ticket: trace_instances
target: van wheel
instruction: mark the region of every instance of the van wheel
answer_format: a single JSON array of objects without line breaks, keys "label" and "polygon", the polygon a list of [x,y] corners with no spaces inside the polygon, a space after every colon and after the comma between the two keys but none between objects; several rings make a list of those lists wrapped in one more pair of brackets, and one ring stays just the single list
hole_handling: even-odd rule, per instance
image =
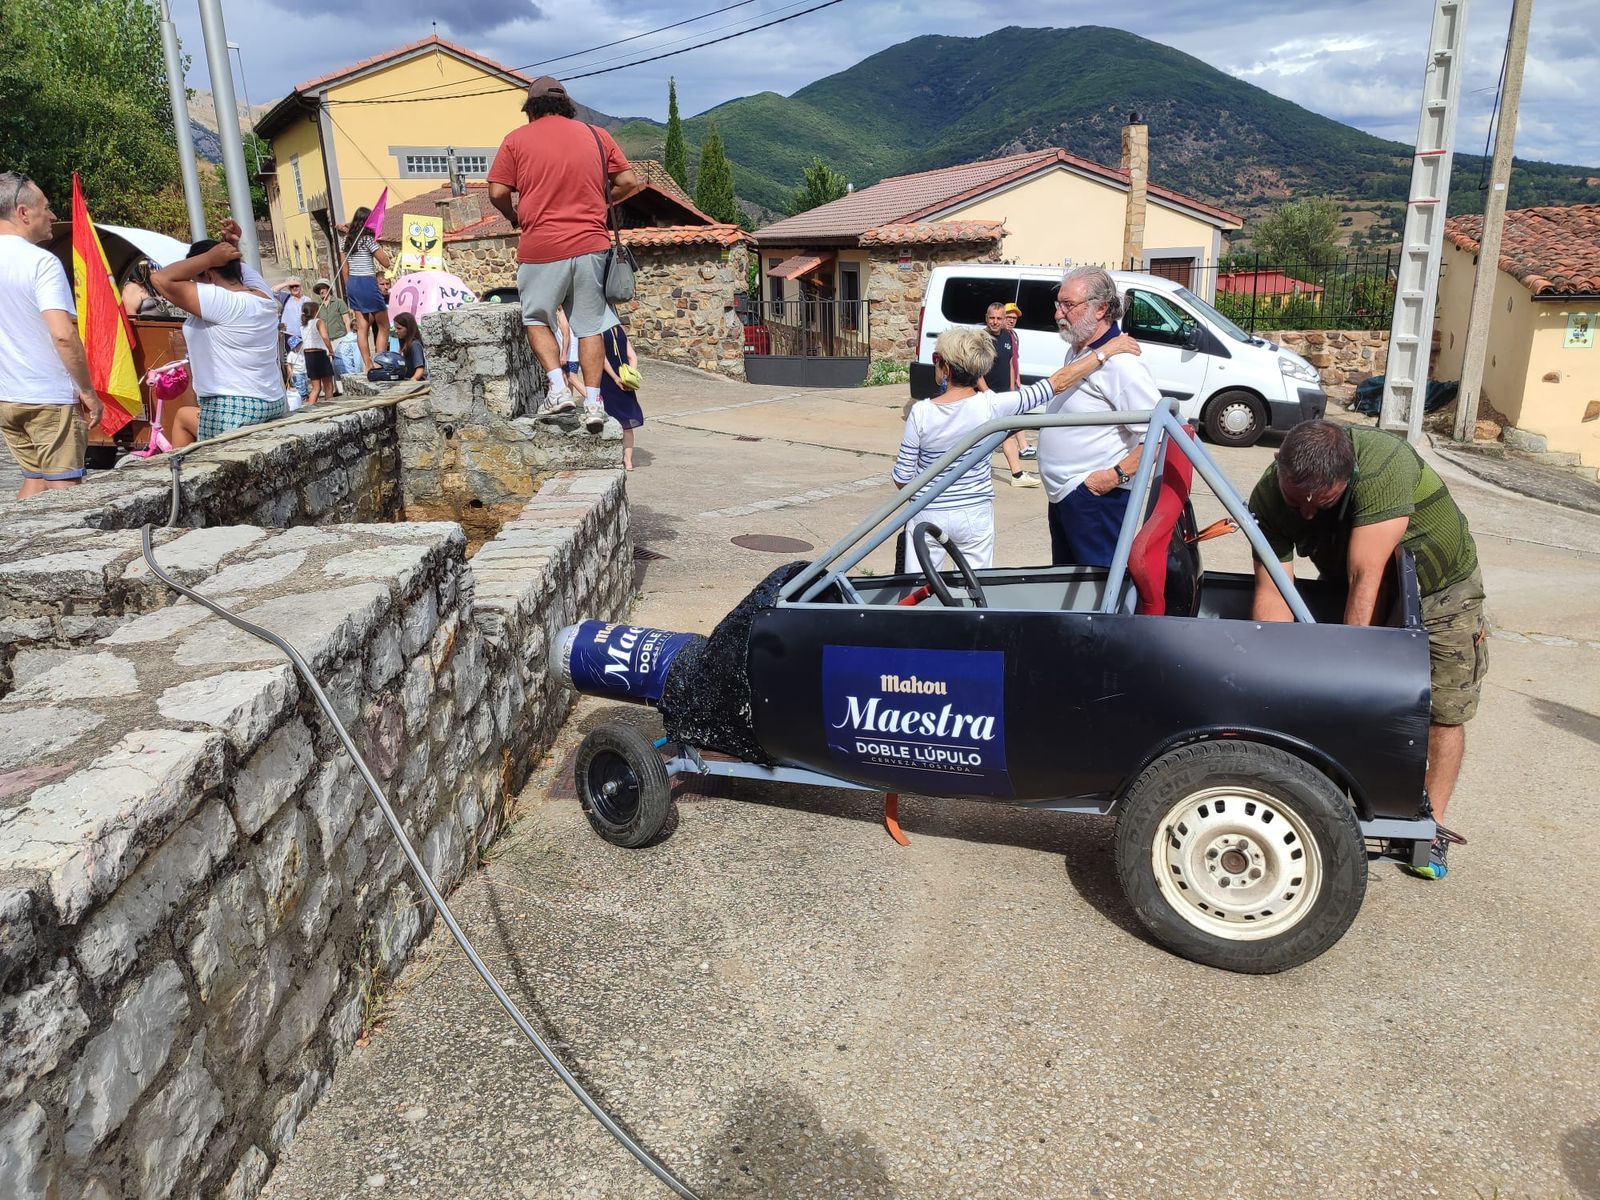
[{"label": "van wheel", "polygon": [[1207,405],[1202,419],[1208,440],[1220,445],[1242,447],[1253,445],[1265,431],[1267,426],[1267,412],[1262,400],[1252,393],[1241,389],[1233,389],[1217,394]]},{"label": "van wheel", "polygon": [[1358,821],[1347,799],[1327,777],[1300,759],[1270,746],[1230,740],[1185,746],[1160,758],[1143,772],[1123,801],[1115,835],[1116,872],[1125,894],[1146,929],[1164,946],[1183,957],[1225,970],[1261,974],[1281,971],[1316,958],[1341,938],[1362,906],[1367,878],[1367,859]]}]

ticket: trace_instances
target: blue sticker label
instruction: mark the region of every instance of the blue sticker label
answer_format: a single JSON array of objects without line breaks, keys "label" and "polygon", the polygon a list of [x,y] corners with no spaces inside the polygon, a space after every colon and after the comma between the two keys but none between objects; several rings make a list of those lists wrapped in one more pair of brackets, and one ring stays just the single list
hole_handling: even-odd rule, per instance
[{"label": "blue sticker label", "polygon": [[836,758],[871,768],[869,775],[910,788],[960,788],[978,794],[1009,794],[1004,727],[1004,653],[997,651],[912,650],[829,645],[823,648],[823,699],[828,747]]},{"label": "blue sticker label", "polygon": [[568,671],[571,684],[576,690],[589,694],[650,702],[660,700],[671,663],[678,653],[699,635],[590,620],[579,623],[568,650]]}]

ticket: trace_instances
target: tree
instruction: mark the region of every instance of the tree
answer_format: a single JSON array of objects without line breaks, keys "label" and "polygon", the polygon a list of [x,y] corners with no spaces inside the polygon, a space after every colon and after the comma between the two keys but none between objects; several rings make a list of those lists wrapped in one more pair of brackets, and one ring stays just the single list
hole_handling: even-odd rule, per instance
[{"label": "tree", "polygon": [[716,221],[735,224],[739,223],[740,212],[735,201],[731,164],[727,158],[720,133],[712,121],[702,143],[699,160],[695,204]]},{"label": "tree", "polygon": [[669,78],[669,107],[666,139],[663,160],[663,164],[667,172],[684,190],[688,192],[687,158],[685,142],[679,112],[674,78]]},{"label": "tree", "polygon": [[811,164],[804,170],[802,186],[792,196],[788,211],[789,215],[795,215],[841,198],[848,193],[848,185],[844,177],[830,168],[820,157],[813,157]]},{"label": "tree", "polygon": [[36,178],[60,214],[69,211],[72,172],[79,172],[91,211],[98,221],[154,227],[186,236],[186,221],[172,225],[167,218],[184,213],[182,205],[169,203],[177,191],[178,167],[158,23],[154,8],[143,0],[8,0],[0,6],[0,44],[7,46],[5,66],[0,71],[0,163]]},{"label": "tree", "polygon": [[1338,229],[1342,211],[1336,202],[1329,198],[1315,197],[1288,202],[1261,220],[1251,238],[1252,249],[1259,254],[1262,263],[1277,267],[1330,264],[1338,256]]},{"label": "tree", "polygon": [[[244,160],[249,181],[252,215],[258,219],[267,217],[269,210],[265,185],[257,173],[257,164],[272,156],[271,145],[251,131],[243,131],[242,135]],[[217,177],[225,197],[227,188],[227,176],[225,162],[216,165]]]}]

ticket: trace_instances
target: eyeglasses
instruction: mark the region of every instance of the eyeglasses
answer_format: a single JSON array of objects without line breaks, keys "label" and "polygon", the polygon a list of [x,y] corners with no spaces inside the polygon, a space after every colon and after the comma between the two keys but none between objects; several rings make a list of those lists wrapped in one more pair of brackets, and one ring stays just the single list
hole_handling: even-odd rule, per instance
[{"label": "eyeglasses", "polygon": [[20,203],[22,195],[26,189],[32,185],[31,179],[25,176],[20,176],[10,206],[13,213]]},{"label": "eyeglasses", "polygon": [[1062,301],[1058,299],[1054,304],[1055,310],[1069,312],[1078,307],[1091,303],[1090,299],[1086,299],[1070,302]]}]

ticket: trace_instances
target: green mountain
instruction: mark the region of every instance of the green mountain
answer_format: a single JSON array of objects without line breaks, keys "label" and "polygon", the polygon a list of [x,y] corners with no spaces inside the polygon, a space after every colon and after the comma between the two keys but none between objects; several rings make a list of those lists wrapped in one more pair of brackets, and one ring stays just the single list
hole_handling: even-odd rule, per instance
[{"label": "green mountain", "polygon": [[[811,158],[818,155],[860,188],[892,175],[1051,146],[1115,167],[1120,159],[1120,131],[1130,112],[1138,111],[1149,125],[1152,181],[1250,216],[1297,195],[1332,195],[1396,228],[1409,184],[1411,147],[1369,135],[1217,70],[1190,55],[1119,30],[1087,26],[1069,29],[1006,28],[977,38],[923,36],[901,43],[784,97],[770,91],[734,100],[684,121],[691,159],[709,121],[715,119],[727,146],[739,199],[769,215],[781,215]],[[1511,206],[1600,199],[1600,188],[1585,185],[1600,169],[1518,160],[1513,178]],[[1478,156],[1456,155],[1451,211],[1481,209],[1477,185],[1484,161]],[[659,157],[665,130],[651,121],[632,120],[615,131],[626,152]]]}]

